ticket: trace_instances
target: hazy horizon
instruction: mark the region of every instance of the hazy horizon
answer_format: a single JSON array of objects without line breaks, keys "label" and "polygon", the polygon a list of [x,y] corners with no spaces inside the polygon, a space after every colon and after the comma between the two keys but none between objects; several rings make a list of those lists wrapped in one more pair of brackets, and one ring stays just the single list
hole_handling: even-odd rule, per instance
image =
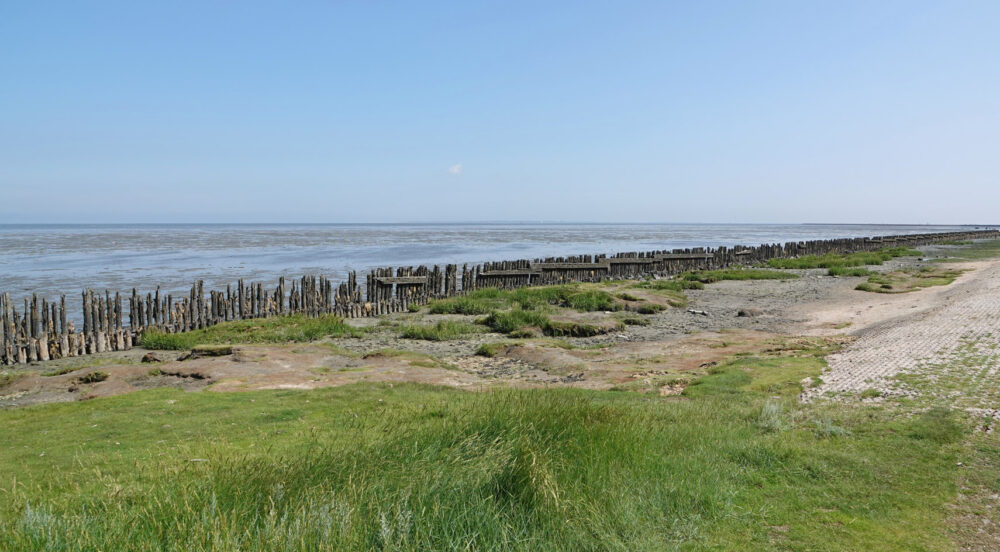
[{"label": "hazy horizon", "polygon": [[525,225],[608,226],[612,225],[657,226],[686,225],[723,226],[856,226],[873,227],[922,226],[933,227],[1000,226],[1000,223],[919,223],[901,222],[871,223],[867,222],[843,223],[825,221],[811,222],[759,222],[667,221],[596,221],[550,220],[532,221],[528,220],[464,221],[407,221],[339,222],[252,221],[211,222],[201,221],[184,222],[180,221],[142,222],[134,221],[110,222],[0,222],[0,227],[51,226],[165,226],[173,225],[184,226],[297,226],[436,226],[498,226],[507,225],[516,226]]}]

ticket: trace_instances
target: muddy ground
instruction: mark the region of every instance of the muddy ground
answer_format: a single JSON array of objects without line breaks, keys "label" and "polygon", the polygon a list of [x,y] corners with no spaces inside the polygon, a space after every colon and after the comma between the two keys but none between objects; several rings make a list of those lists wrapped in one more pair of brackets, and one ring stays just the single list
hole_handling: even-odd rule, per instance
[{"label": "muddy ground", "polygon": [[[397,323],[432,323],[442,318],[475,321],[472,316],[407,314],[351,322],[374,329],[361,338],[328,339],[306,344],[233,346],[231,353],[179,360],[183,352],[153,351],[159,362],[145,363],[140,360],[149,352],[142,349],[59,360],[6,369],[12,380],[0,389],[0,408],[52,402],[81,400],[167,385],[193,391],[223,392],[256,389],[304,389],[360,382],[419,382],[477,390],[497,386],[569,386],[593,389],[616,389],[674,394],[712,365],[735,354],[810,348],[820,339],[851,344],[831,360],[831,375],[823,378],[825,387],[806,392],[810,397],[830,389],[840,392],[870,387],[870,381],[850,375],[880,363],[877,355],[902,355],[908,345],[900,339],[924,340],[920,329],[886,334],[886,330],[931,316],[959,297],[985,297],[994,292],[1000,269],[996,260],[960,265],[969,270],[953,285],[897,295],[875,294],[853,289],[865,278],[828,277],[825,270],[794,271],[802,277],[790,280],[724,281],[686,292],[689,304],[642,317],[649,323],[589,338],[512,340],[488,331],[453,341],[420,341],[400,338]],[[902,257],[877,268],[882,272],[926,264],[928,260]],[[598,323],[616,319],[620,313],[568,313],[564,315]],[[666,298],[648,290],[627,289],[645,302],[666,304]],[[491,359],[474,353],[482,343],[506,343]],[[948,254],[948,246],[924,249],[929,258]],[[108,374],[105,380],[88,382],[86,375],[97,371]],[[886,338],[894,341],[893,349],[884,349]],[[623,286],[604,288],[613,293],[624,290]],[[935,347],[944,350],[949,345],[935,342]],[[741,309],[751,316],[739,316]]]}]

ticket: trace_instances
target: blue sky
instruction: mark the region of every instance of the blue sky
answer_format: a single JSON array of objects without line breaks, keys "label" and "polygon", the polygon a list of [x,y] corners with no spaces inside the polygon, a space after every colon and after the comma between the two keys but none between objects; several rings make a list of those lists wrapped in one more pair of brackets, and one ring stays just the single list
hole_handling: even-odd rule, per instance
[{"label": "blue sky", "polygon": [[251,222],[536,221],[1000,223],[1000,2],[879,2],[826,1],[738,2],[0,2],[0,222]]}]

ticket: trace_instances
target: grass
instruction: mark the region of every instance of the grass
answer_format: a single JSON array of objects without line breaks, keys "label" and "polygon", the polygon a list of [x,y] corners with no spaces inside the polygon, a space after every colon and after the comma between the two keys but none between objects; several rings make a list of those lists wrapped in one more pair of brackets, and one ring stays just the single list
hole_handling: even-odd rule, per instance
[{"label": "grass", "polygon": [[919,256],[923,254],[919,251],[907,248],[898,247],[896,248],[887,248],[871,252],[859,252],[848,254],[840,254],[832,253],[818,256],[810,255],[794,258],[779,258],[769,260],[767,264],[770,268],[789,269],[837,268],[880,265],[893,258],[904,256]]},{"label": "grass", "polygon": [[[396,349],[380,349],[363,354],[360,358],[368,360],[388,358],[400,359],[412,366],[431,368],[453,368],[449,364],[429,354],[411,351]],[[326,372],[331,371],[326,368]],[[346,369],[341,369],[338,371],[343,371]]]},{"label": "grass", "polygon": [[675,279],[669,280],[664,279],[660,280],[647,280],[630,285],[633,288],[646,290],[666,298],[668,304],[674,307],[682,308],[687,306],[688,298],[682,291],[692,289],[704,289],[704,284],[700,282],[696,281],[680,279]]},{"label": "grass", "polygon": [[862,291],[881,293],[902,293],[914,291],[928,287],[948,285],[964,272],[960,270],[948,270],[936,267],[925,267],[918,269],[909,269],[883,274],[876,274],[869,277],[867,282],[861,283],[855,289]]},{"label": "grass", "polygon": [[507,341],[505,342],[493,342],[481,344],[475,351],[475,355],[491,358],[495,357],[500,354],[500,352],[512,347],[520,345],[522,343],[515,341]]},{"label": "grass", "polygon": [[938,245],[944,245],[961,246],[972,245],[976,242],[969,240],[948,240],[944,241],[938,242]]},{"label": "grass", "polygon": [[860,398],[865,399],[874,398],[878,398],[882,397],[882,392],[877,389],[871,388],[861,391]]},{"label": "grass", "polygon": [[804,348],[798,355],[739,359],[719,365],[684,389],[685,400],[665,400],[655,395],[563,389],[508,390],[477,393],[409,384],[229,393],[188,393],[173,389],[157,389],[102,399],[0,411],[0,490],[0,549],[9,550],[470,550],[858,550],[953,550],[945,507],[954,499],[968,425],[952,411],[934,408],[915,416],[899,415],[880,407],[803,405],[795,401],[801,379],[820,374],[822,360]]},{"label": "grass", "polygon": [[986,240],[982,241],[977,241],[970,245],[948,251],[949,258],[937,259],[941,262],[960,262],[974,260],[990,259],[1000,257],[1000,240]]},{"label": "grass", "polygon": [[112,353],[105,356],[97,355],[90,355],[58,359],[47,362],[46,365],[52,366],[49,370],[43,371],[40,375],[44,377],[50,377],[63,375],[86,368],[92,368],[110,365],[133,365],[139,363],[139,359],[130,356],[126,356],[116,353]]},{"label": "grass", "polygon": [[656,314],[666,309],[663,305],[652,303],[645,303],[636,307],[635,311],[640,314],[649,315]]},{"label": "grass", "polygon": [[756,280],[777,279],[781,280],[798,278],[798,275],[774,270],[743,268],[737,268],[735,269],[730,269],[708,270],[684,273],[678,277],[684,280],[698,282],[705,284],[712,283],[724,280]]},{"label": "grass", "polygon": [[108,372],[100,371],[94,371],[83,375],[77,378],[77,382],[84,384],[88,384],[101,382],[107,380],[109,376]]},{"label": "grass", "polygon": [[70,373],[78,369],[78,367],[72,366],[62,366],[41,373],[41,376],[46,377],[51,377],[63,375]]},{"label": "grass", "polygon": [[625,316],[620,318],[621,322],[627,326],[648,326],[652,324],[649,319],[644,318],[637,316]]},{"label": "grass", "polygon": [[2,371],[0,374],[0,390],[14,383],[27,375],[26,373],[22,372],[16,372]]},{"label": "grass", "polygon": [[617,321],[609,325],[601,326],[580,322],[552,320],[549,316],[536,311],[519,309],[494,312],[479,321],[496,332],[510,335],[514,337],[528,337],[532,335],[531,329],[535,328],[545,335],[557,337],[589,337],[623,329],[624,323]]},{"label": "grass", "polygon": [[659,291],[670,291],[679,292],[691,289],[704,289],[704,284],[697,281],[685,279],[661,279],[659,280],[645,280],[633,285],[634,288],[645,289]]},{"label": "grass", "polygon": [[492,288],[475,290],[463,296],[432,301],[429,306],[429,313],[434,314],[450,314],[481,315],[512,308],[519,308],[523,310],[536,310],[549,306],[568,308],[583,312],[596,311],[614,311],[623,309],[622,304],[607,292],[594,289],[578,284],[568,285],[545,286],[503,290]]},{"label": "grass", "polygon": [[828,268],[828,275],[832,276],[865,277],[879,274],[864,267],[852,267],[837,266]]},{"label": "grass", "polygon": [[140,345],[145,348],[157,350],[178,350],[191,349],[199,345],[306,342],[329,336],[340,337],[359,337],[364,331],[346,324],[341,318],[330,315],[312,318],[301,315],[294,315],[271,318],[225,322],[208,328],[181,333],[166,333],[150,329],[141,336]]},{"label": "grass", "polygon": [[551,322],[548,316],[538,312],[519,309],[508,311],[493,312],[480,322],[499,333],[509,334],[518,330],[531,327],[535,327],[541,330]]},{"label": "grass", "polygon": [[414,339],[438,341],[457,339],[467,336],[467,335],[481,332],[480,328],[475,325],[462,322],[441,320],[432,325],[421,325],[415,324],[402,326],[400,337],[408,339]]}]

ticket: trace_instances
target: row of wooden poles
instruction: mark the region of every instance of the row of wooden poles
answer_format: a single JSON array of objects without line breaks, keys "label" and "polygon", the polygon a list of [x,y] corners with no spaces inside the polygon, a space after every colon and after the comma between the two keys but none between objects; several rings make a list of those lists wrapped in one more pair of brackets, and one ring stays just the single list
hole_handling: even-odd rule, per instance
[{"label": "row of wooden poles", "polygon": [[871,251],[886,247],[926,245],[944,241],[1000,237],[997,230],[794,242],[746,247],[699,248],[627,253],[496,262],[462,267],[460,277],[457,265],[373,269],[366,277],[366,289],[363,297],[355,271],[349,273],[347,281],[336,283],[323,276],[304,276],[287,284],[283,276],[271,290],[262,283],[240,281],[221,290],[203,291],[203,281],[195,282],[186,296],[176,298],[159,290],[142,295],[135,290],[124,299],[120,293],[82,291],[82,329],[68,319],[65,294],[52,303],[34,293],[23,301],[23,308],[18,311],[8,292],[0,294],[0,364],[9,365],[133,348],[146,330],[174,333],[198,330],[224,322],[297,314],[312,317],[327,315],[354,318],[401,312],[436,298],[450,297],[483,287],[513,288],[534,285],[614,279],[669,276],[690,270],[753,264],[771,259],[840,252]]}]

